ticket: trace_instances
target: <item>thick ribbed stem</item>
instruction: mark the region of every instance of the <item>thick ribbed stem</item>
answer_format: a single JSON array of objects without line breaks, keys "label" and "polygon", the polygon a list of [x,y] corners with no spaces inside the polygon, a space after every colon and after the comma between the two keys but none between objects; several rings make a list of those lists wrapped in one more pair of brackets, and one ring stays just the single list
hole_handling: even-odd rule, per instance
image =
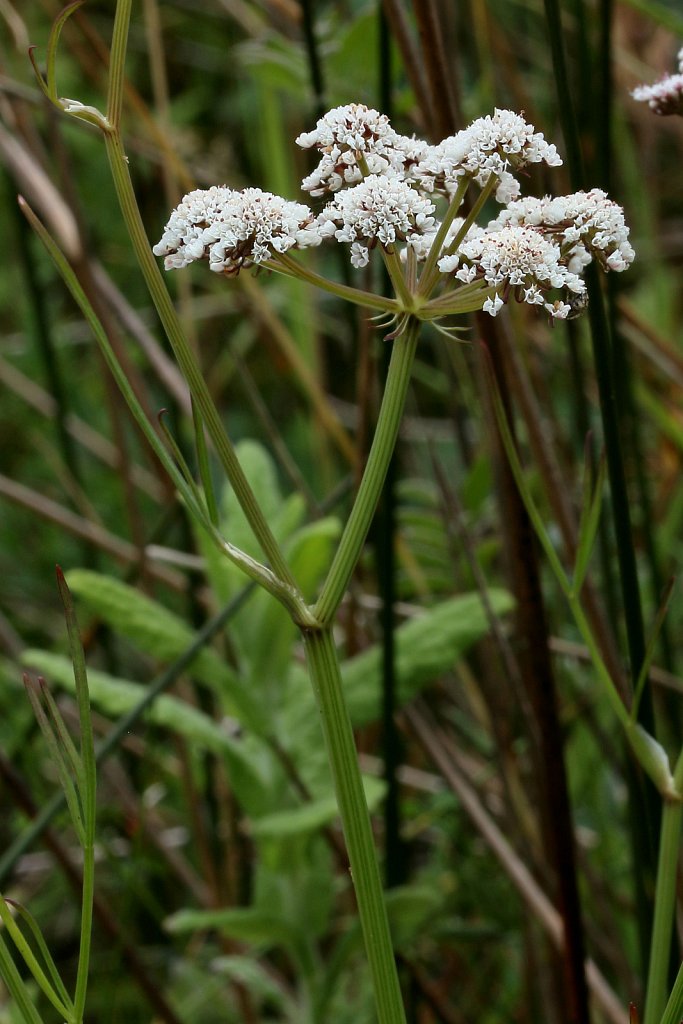
[{"label": "thick ribbed stem", "polygon": [[318,704],[329,762],[332,770],[338,805],[343,827],[366,951],[373,982],[379,1024],[405,1024],[405,1016],[393,951],[377,858],[351,724],[343,693],[338,659],[330,627],[319,630],[303,631],[308,668]]}]

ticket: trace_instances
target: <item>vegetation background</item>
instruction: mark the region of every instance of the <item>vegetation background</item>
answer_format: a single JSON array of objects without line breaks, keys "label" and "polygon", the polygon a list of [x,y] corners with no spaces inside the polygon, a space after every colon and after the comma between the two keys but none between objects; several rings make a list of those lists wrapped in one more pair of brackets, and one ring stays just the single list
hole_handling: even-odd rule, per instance
[{"label": "vegetation background", "polygon": [[[368,981],[317,720],[292,629],[261,595],[241,594],[242,583],[206,551],[132,423],[84,323],[17,209],[16,192],[26,193],[64,246],[146,409],[167,409],[169,427],[192,460],[187,393],[166,349],[121,223],[99,135],[46,109],[32,76],[26,48],[36,43],[39,64],[59,2],[0,0],[1,323],[0,354],[0,888],[31,908],[67,978],[77,956],[79,865],[63,812],[31,834],[27,822],[53,798],[57,783],[20,682],[26,666],[47,676],[68,719],[75,715],[53,564],[60,562],[78,599],[99,738],[131,713],[100,771],[97,888],[88,1015],[99,1022],[371,1021]],[[626,1021],[629,1001],[642,1005],[652,894],[653,844],[621,739],[557,586],[543,566],[497,445],[478,341],[489,328],[479,320],[456,343],[425,328],[394,473],[338,628],[345,678],[384,867],[410,1020],[424,1022],[575,1021],[583,951],[593,960],[588,977],[595,1020]],[[310,160],[292,141],[333,105],[357,101],[386,110],[399,131],[437,141],[497,106],[520,110],[565,154],[544,6],[539,0],[333,2],[299,0],[143,0],[135,5],[127,68],[125,128],[131,168],[151,243],[158,240],[170,210],[191,187],[256,185],[296,200]],[[616,386],[644,620],[650,625],[682,556],[683,120],[654,117],[628,90],[672,71],[683,34],[679,5],[651,0],[564,0],[562,26],[588,184],[603,187],[625,207],[638,262],[610,288]],[[388,347],[369,319],[292,281],[245,274],[228,282],[196,268],[168,280],[253,486],[316,588],[369,443]],[[585,317],[554,329],[519,306],[485,337],[513,416],[532,485],[561,556],[570,564],[584,462],[602,445],[597,391]],[[88,0],[65,27],[58,68],[60,94],[101,106],[114,0]],[[584,604],[616,674],[626,677],[631,627],[624,618],[608,493]],[[674,596],[658,642],[651,682],[661,740],[679,747],[682,603]],[[227,698],[234,675],[247,682],[270,726],[259,736]],[[531,177],[529,191],[571,192],[568,170]],[[246,529],[227,491],[222,508],[232,538]],[[231,600],[220,627],[197,644],[198,633]],[[330,276],[352,273],[332,252],[324,254]],[[0,990],[0,1022],[17,1020]],[[558,908],[571,937],[562,954]]]}]

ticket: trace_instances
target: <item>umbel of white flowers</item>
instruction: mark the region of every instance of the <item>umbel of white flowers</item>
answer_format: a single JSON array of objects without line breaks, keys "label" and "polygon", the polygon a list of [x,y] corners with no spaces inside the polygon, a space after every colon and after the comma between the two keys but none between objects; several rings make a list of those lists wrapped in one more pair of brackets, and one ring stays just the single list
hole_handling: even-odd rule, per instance
[{"label": "umbel of white flowers", "polygon": [[631,95],[638,101],[647,102],[649,106],[657,115],[673,115],[677,114],[683,116],[683,48],[680,48],[677,57],[679,72],[662,78],[661,80],[650,86],[642,85],[633,90]]},{"label": "umbel of white flowers", "polygon": [[[562,197],[522,198],[518,173],[533,162],[555,167],[562,163],[555,147],[515,112],[498,109],[436,145],[397,134],[384,114],[360,104],[350,104],[329,110],[312,131],[298,136],[297,145],[319,152],[319,164],[301,185],[312,196],[329,198],[317,215],[309,207],[251,187],[238,192],[224,185],[190,192],[173,212],[154,253],[165,258],[165,269],[181,268],[197,260],[207,260],[212,271],[233,276],[252,265],[296,275],[298,263],[287,254],[331,240],[350,246],[351,264],[358,269],[368,264],[372,250],[379,249],[393,271],[400,309],[434,319],[438,315],[479,308],[493,316],[511,299],[544,308],[551,318],[566,318],[586,297],[582,272],[594,258],[604,270],[623,271],[635,258],[621,208],[598,189]],[[484,227],[477,224],[472,213],[485,204],[475,201],[465,217],[457,216],[471,185],[503,206],[499,214]],[[334,284],[316,274],[316,283],[334,292]]]}]

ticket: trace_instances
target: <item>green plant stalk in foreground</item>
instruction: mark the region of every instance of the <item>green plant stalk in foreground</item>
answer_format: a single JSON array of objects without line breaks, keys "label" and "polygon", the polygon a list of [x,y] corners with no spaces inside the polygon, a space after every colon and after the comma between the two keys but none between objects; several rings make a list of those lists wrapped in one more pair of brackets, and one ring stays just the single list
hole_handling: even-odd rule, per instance
[{"label": "green plant stalk in foreground", "polygon": [[[107,116],[88,113],[102,129],[120,208],[143,276],[196,404],[246,516],[273,570],[254,564],[249,574],[283,602],[302,632],[311,678],[318,702],[347,846],[380,1024],[406,1024],[371,825],[363,788],[353,733],[340,682],[339,663],[330,626],[356,564],[375,511],[398,434],[419,331],[419,321],[411,320],[394,344],[391,365],[374,440],[358,496],[316,608],[307,607],[281,551],[268,526],[239,465],[179,321],[149,245],[137,205],[120,133],[123,79],[131,0],[119,0],[116,10],[111,57]],[[149,423],[144,431],[194,513],[205,521],[207,511],[196,488],[162,450]],[[69,285],[80,292],[41,225],[26,211]],[[137,419],[141,414],[117,365],[109,365]],[[111,357],[106,337],[92,317],[88,317],[106,354]],[[80,105],[69,102],[62,108],[77,114]],[[77,983],[77,997],[81,1003],[85,988]],[[392,300],[383,309],[392,313]],[[83,295],[76,296],[83,307]]]},{"label": "green plant stalk in foreground", "polygon": [[303,632],[307,663],[320,713],[326,748],[333,775],[337,800],[345,837],[362,930],[376,998],[379,1024],[404,1024],[406,1019],[396,969],[385,903],[370,819],[364,794],[352,728],[343,692],[338,657],[330,627]]}]

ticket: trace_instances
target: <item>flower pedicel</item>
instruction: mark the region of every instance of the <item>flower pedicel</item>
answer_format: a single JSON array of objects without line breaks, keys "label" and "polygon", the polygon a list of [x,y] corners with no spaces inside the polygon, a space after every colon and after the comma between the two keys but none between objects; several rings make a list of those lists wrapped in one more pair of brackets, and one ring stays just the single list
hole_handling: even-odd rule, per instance
[{"label": "flower pedicel", "polygon": [[[558,151],[520,115],[500,108],[435,146],[396,133],[384,115],[361,104],[348,104],[329,111],[311,132],[301,134],[296,141],[303,148],[319,151],[319,165],[304,179],[302,187],[314,197],[329,196],[329,201],[316,216],[308,207],[253,188],[237,191],[224,186],[190,192],[172,214],[154,253],[165,258],[165,269],[175,269],[206,258],[212,271],[234,276],[242,269],[257,265],[306,279],[334,293],[341,287],[299,265],[289,253],[331,240],[350,246],[351,265],[359,269],[369,262],[371,250],[378,248],[388,267],[398,299],[391,307],[397,320],[410,315],[429,321],[479,309],[495,317],[510,299],[545,308],[551,319],[562,318],[583,305],[586,289],[581,273],[593,259],[606,271],[624,271],[635,258],[621,208],[598,189],[562,197],[522,198],[517,172],[532,163],[560,166]],[[490,196],[504,207],[484,228],[475,219]],[[481,189],[465,217],[461,208],[471,185]],[[352,301],[377,306],[359,289],[345,289]],[[444,206],[439,218],[437,203]]]}]

